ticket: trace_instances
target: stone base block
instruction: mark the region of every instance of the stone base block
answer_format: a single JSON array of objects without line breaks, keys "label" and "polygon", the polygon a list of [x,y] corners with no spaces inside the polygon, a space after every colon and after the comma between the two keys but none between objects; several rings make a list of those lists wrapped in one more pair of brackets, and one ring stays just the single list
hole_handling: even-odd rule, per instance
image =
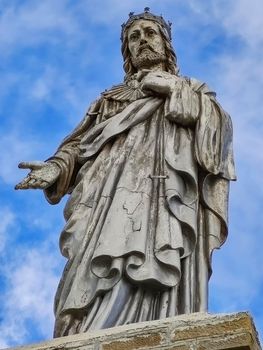
[{"label": "stone base block", "polygon": [[156,349],[165,350],[261,350],[256,331],[251,316],[247,313],[243,312],[234,314],[222,314],[216,315],[204,313],[196,313],[188,315],[183,315],[158,321],[147,322],[112,328],[99,331],[59,338],[38,344],[16,348],[16,350],[123,350],[152,350]]}]

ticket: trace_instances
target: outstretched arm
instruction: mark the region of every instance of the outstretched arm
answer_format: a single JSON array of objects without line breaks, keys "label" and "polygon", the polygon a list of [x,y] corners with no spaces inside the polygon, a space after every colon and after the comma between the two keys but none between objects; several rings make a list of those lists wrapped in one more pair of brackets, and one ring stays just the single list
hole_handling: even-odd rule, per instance
[{"label": "outstretched arm", "polygon": [[19,183],[15,187],[16,190],[21,189],[42,189],[42,190],[47,188],[56,182],[59,177],[61,171],[59,167],[55,163],[47,162],[31,161],[33,162],[22,162],[17,166],[22,169],[29,169],[31,170],[27,176]]}]

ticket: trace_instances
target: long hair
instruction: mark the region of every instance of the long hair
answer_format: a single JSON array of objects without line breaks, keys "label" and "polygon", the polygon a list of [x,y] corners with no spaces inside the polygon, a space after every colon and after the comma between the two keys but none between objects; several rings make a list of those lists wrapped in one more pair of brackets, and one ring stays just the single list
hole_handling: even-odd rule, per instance
[{"label": "long hair", "polygon": [[[165,63],[166,65],[165,70],[170,73],[174,75],[178,75],[179,71],[179,69],[177,65],[177,58],[174,50],[172,46],[171,42],[168,38],[164,28],[157,22],[155,22],[157,25],[160,31],[162,38],[164,42],[165,52],[167,59]],[[123,39],[121,49],[123,57],[124,62],[123,67],[126,74],[125,77],[125,81],[129,80],[132,75],[137,72],[137,69],[133,66],[131,58],[131,56],[128,45],[128,32],[129,26],[128,28],[126,27],[123,34]]]}]

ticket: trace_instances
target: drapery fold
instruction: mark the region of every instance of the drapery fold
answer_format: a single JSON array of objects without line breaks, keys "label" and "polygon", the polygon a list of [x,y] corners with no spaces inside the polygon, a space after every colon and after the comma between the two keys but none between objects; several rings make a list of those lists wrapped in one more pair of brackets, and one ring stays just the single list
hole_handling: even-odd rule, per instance
[{"label": "drapery fold", "polygon": [[[235,179],[232,149],[232,128],[229,116],[223,111],[206,85],[194,80],[182,79],[183,83],[167,97],[143,96],[134,101],[111,100],[111,91],[91,106],[83,121],[64,141],[55,155],[48,160],[57,164],[61,170],[60,180],[45,191],[47,199],[55,205],[65,193],[72,193],[64,210],[66,222],[60,240],[61,252],[69,260],[57,291],[55,306],[56,320],[56,336],[70,334],[72,329],[86,330],[128,323],[137,319],[145,320],[165,317],[187,312],[205,311],[207,303],[207,285],[211,269],[211,252],[222,245],[227,236],[227,212],[229,180]],[[127,303],[132,311],[132,299],[137,313],[140,303],[146,302],[148,313],[141,318],[119,309],[114,320],[110,316],[110,304],[106,305],[113,295],[122,295],[121,305]],[[73,321],[72,314],[77,314],[80,322]],[[118,96],[128,96],[127,92],[122,94],[118,86]],[[102,308],[109,313],[103,317]],[[124,288],[130,295],[123,295]],[[163,303],[168,303],[166,308]]]}]

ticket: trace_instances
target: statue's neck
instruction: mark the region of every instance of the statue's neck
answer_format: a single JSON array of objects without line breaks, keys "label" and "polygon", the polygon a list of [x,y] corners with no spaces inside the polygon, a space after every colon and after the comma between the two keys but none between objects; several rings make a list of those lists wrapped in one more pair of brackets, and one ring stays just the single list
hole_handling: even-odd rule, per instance
[{"label": "statue's neck", "polygon": [[155,64],[154,64],[150,66],[144,67],[140,67],[138,70],[138,72],[144,69],[146,69],[152,71],[164,71],[166,70],[166,66],[164,62],[159,63]]}]

